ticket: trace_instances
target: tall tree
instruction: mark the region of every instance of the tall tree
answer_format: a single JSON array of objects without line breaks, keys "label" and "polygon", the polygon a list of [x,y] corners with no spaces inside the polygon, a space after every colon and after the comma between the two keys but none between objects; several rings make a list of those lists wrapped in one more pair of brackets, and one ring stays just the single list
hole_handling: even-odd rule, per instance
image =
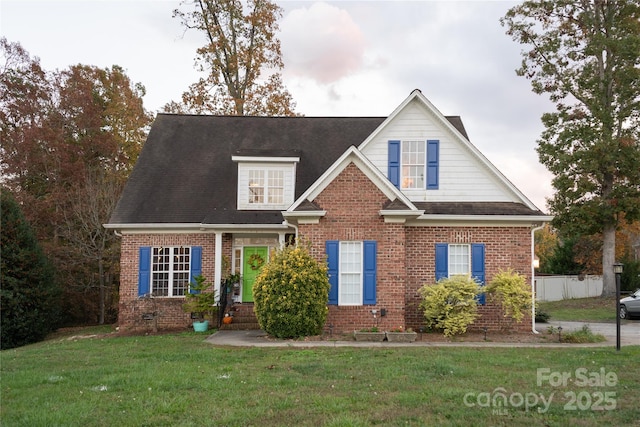
[{"label": "tall tree", "polygon": [[0,258],[0,304],[1,324],[0,349],[12,348],[41,340],[51,331],[56,328],[59,317],[59,303],[60,291],[57,285],[53,271],[36,238],[31,227],[26,220],[17,202],[6,188],[1,188],[0,193],[0,216],[2,220],[2,227],[0,231],[0,239],[2,254]]},{"label": "tall tree", "polygon": [[[114,276],[116,265],[109,260],[117,255],[118,243],[106,238],[103,244],[88,245],[105,231],[101,225],[108,221],[109,211],[119,196],[119,190],[134,165],[153,117],[143,107],[144,86],[132,83],[119,65],[103,69],[93,66],[75,65],[61,71],[49,72],[42,70],[38,58],[32,58],[18,43],[9,43],[4,37],[0,42],[5,61],[0,66],[0,157],[4,181],[24,208],[24,212],[56,269],[65,293],[66,313],[74,314],[68,321],[102,321],[104,317],[105,274]],[[86,229],[90,218],[93,230]],[[96,202],[101,209],[97,218]]]},{"label": "tall tree", "polygon": [[525,2],[509,10],[501,22],[513,39],[526,46],[518,74],[531,80],[533,91],[539,94],[547,93],[556,106],[556,112],[543,114],[542,120],[545,127],[537,148],[540,160],[554,175],[553,184],[556,191],[549,205],[555,217],[553,225],[565,234],[589,235],[602,234],[602,264],[605,295],[613,293],[615,288],[612,266],[615,258],[615,233],[622,217],[630,222],[640,217],[640,5],[637,0],[545,0]]},{"label": "tall tree", "polygon": [[278,20],[282,15],[282,9],[270,0],[194,0],[180,3],[186,11],[176,9],[173,16],[180,18],[185,30],[196,29],[206,36],[206,44],[197,50],[196,68],[205,74],[182,95],[182,103],[171,102],[164,107],[165,111],[235,115],[260,115],[289,116],[294,115],[295,102],[281,80],[280,71],[283,67],[279,40],[276,36]]}]

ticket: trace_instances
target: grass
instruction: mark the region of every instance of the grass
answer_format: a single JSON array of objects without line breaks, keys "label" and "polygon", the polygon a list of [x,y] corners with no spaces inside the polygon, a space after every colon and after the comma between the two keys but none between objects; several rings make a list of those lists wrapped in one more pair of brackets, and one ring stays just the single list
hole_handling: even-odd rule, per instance
[{"label": "grass", "polygon": [[551,315],[549,320],[554,321],[604,322],[615,322],[616,318],[615,298],[597,297],[592,298],[584,298],[547,302],[538,302],[538,309]]},{"label": "grass", "polygon": [[[586,426],[626,425],[640,417],[637,403],[640,399],[640,346],[628,347],[618,353],[612,348],[479,348],[463,347],[361,348],[219,348],[203,342],[203,336],[191,332],[156,336],[89,338],[61,337],[16,349],[0,352],[1,398],[0,416],[3,426],[263,426],[361,426],[378,425],[429,426],[433,425]],[[578,381],[578,368],[585,368],[588,376],[617,375],[616,383],[603,386]],[[537,369],[547,369],[551,375],[568,372],[572,379],[565,384],[554,384],[546,379],[538,386]],[[501,407],[489,405],[488,397],[498,402],[502,394],[512,399]],[[540,399],[539,395],[552,402],[547,409]],[[605,410],[614,402],[616,410]],[[525,409],[524,396],[531,405]],[[605,392],[609,400],[602,401]]]}]

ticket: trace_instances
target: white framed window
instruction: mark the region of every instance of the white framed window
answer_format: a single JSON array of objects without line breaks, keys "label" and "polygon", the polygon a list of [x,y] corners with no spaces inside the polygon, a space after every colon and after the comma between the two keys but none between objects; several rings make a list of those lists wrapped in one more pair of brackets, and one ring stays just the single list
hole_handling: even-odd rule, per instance
[{"label": "white framed window", "polygon": [[362,276],[363,268],[363,259],[362,242],[358,241],[340,241],[339,282],[339,286],[338,305],[361,305],[363,300],[362,294],[363,286]]},{"label": "white framed window", "polygon": [[191,247],[152,247],[151,272],[151,291],[154,296],[174,297],[183,296],[188,292],[190,277]]},{"label": "white framed window", "polygon": [[401,148],[401,189],[421,189],[425,188],[425,163],[426,159],[425,146],[425,141],[414,140],[402,141]]},{"label": "white framed window", "polygon": [[295,182],[295,163],[280,163],[242,162],[238,165],[238,193],[237,202],[239,210],[280,210],[288,208],[294,200]]},{"label": "white framed window", "polygon": [[470,244],[449,244],[449,251],[448,270],[450,276],[457,275],[471,275],[471,265]]}]

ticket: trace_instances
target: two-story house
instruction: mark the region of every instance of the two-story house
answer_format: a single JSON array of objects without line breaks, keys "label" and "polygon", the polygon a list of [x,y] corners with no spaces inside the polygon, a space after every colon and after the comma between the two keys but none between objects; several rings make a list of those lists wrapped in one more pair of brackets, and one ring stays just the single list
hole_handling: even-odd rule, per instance
[{"label": "two-story house", "polygon": [[[502,269],[512,268],[532,280],[533,230],[550,220],[470,143],[460,117],[445,117],[416,89],[387,117],[274,117],[158,115],[114,213],[106,226],[122,236],[119,324],[124,329],[143,327],[142,315],[153,310],[160,328],[184,327],[191,321],[181,308],[192,277],[202,273],[219,288],[225,269],[241,273],[242,281],[236,297],[239,304],[252,306],[252,283],[262,266],[272,251],[292,238],[310,245],[313,257],[328,264],[330,282],[328,323],[336,333],[371,326],[372,310],[386,315],[378,319],[381,327],[421,327],[418,288],[453,274],[469,274],[484,284]],[[480,317],[474,326],[498,329],[510,322],[493,303],[480,299]],[[531,318],[521,328],[531,329]]]}]

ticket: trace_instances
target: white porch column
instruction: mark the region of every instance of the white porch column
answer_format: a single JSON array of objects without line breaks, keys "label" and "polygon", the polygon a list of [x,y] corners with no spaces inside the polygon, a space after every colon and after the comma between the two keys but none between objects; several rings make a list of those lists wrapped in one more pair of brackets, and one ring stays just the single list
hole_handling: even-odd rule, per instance
[{"label": "white porch column", "polygon": [[216,292],[217,297],[218,301],[220,297],[220,292],[222,276],[222,232],[215,232],[215,244],[214,277],[214,288]]}]

